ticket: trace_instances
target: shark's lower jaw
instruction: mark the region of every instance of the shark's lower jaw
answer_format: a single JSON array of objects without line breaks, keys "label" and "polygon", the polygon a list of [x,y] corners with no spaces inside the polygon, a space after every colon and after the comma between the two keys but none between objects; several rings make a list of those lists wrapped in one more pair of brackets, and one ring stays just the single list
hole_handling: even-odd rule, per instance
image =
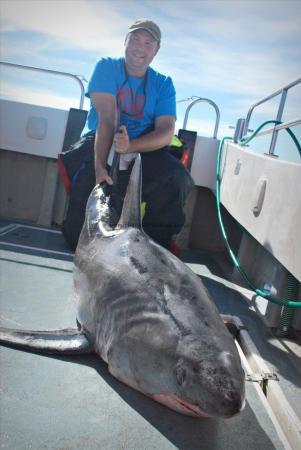
[{"label": "shark's lower jaw", "polygon": [[194,417],[209,417],[210,415],[200,410],[200,408],[196,405],[194,405],[176,396],[169,394],[161,393],[159,394],[155,394],[151,395],[151,398],[173,410],[182,414]]},{"label": "shark's lower jaw", "polygon": [[152,394],[151,398],[173,410],[177,412],[185,415],[194,417],[199,418],[206,418],[211,417],[228,419],[236,415],[243,410],[245,405],[245,401],[242,402],[240,406],[235,404],[229,406],[228,410],[224,410],[223,413],[219,412],[213,405],[208,404],[201,405],[197,405],[190,402],[174,395],[168,393]]}]

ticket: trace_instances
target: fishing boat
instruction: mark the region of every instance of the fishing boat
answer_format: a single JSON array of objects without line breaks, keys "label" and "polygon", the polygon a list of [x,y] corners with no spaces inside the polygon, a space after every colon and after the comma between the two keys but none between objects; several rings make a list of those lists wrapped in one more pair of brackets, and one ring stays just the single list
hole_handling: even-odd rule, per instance
[{"label": "fishing boat", "polygon": [[[301,319],[300,301],[301,263],[301,179],[300,118],[285,121],[288,93],[293,96],[301,78],[260,99],[242,114],[231,136],[218,138],[220,110],[213,100],[202,97],[192,98],[187,108],[182,128],[178,130],[178,137],[184,146],[185,162],[196,184],[186,204],[186,222],[180,234],[173,239],[180,258],[202,279],[232,333],[239,351],[246,376],[246,408],[238,415],[228,420],[194,419],[174,412],[120,383],[110,375],[104,362],[92,355],[71,358],[41,355],[1,346],[1,389],[0,412],[1,448],[6,449],[144,449],[301,449],[301,358],[300,341]],[[66,77],[80,86],[79,108],[61,109],[9,100],[0,100],[0,207],[1,327],[28,329],[47,329],[75,327],[76,310],[72,300],[72,274],[74,253],[68,248],[61,231],[68,200],[57,166],[58,154],[67,150],[80,136],[87,113],[84,108],[84,86],[81,78],[72,74],[13,64],[1,63],[16,70],[37,71],[52,77]],[[201,102],[214,109],[216,116],[212,137],[203,136],[188,127],[191,108]],[[249,127],[259,107],[272,100],[278,102],[275,115],[250,132]]]}]

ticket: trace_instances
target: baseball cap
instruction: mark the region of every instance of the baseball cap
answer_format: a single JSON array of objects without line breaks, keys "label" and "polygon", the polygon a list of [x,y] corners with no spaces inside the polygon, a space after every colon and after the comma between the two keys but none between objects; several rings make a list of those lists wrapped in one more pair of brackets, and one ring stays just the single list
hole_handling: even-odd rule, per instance
[{"label": "baseball cap", "polygon": [[160,29],[157,24],[152,21],[152,20],[144,18],[140,18],[142,19],[138,19],[128,28],[129,32],[132,32],[136,30],[142,29],[147,31],[153,36],[156,41],[160,42],[161,38],[161,33]]}]

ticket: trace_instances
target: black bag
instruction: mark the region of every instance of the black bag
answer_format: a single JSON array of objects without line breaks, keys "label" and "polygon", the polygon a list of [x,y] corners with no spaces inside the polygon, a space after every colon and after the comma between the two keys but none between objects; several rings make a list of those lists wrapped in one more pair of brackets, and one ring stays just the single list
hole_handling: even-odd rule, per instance
[{"label": "black bag", "polygon": [[71,147],[71,149],[58,155],[58,165],[61,179],[69,196],[69,203],[65,219],[62,226],[62,232],[67,242],[72,249],[76,248],[78,240],[84,221],[86,204],[89,196],[96,183],[95,177],[94,158],[94,144],[95,136],[89,135],[84,137]]},{"label": "black bag", "polygon": [[66,192],[70,195],[73,187],[76,183],[79,173],[85,168],[86,164],[94,160],[94,147],[95,135],[89,135],[82,138],[71,147],[68,151],[60,153],[58,156],[58,165],[60,176],[64,185]]}]

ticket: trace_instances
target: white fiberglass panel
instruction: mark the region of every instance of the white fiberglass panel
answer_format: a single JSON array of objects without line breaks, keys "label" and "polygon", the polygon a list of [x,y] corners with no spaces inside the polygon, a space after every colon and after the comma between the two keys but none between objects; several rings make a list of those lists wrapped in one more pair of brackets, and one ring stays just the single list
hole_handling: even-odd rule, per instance
[{"label": "white fiberglass panel", "polygon": [[7,150],[51,158],[57,158],[57,154],[61,152],[64,140],[66,127],[69,111],[46,107],[42,106],[4,100],[0,100],[0,149]]},{"label": "white fiberglass panel", "polygon": [[221,202],[235,219],[261,244],[301,282],[301,225],[301,164],[284,161],[274,157],[256,154],[244,147],[231,143],[226,143],[224,148],[221,166]]}]

